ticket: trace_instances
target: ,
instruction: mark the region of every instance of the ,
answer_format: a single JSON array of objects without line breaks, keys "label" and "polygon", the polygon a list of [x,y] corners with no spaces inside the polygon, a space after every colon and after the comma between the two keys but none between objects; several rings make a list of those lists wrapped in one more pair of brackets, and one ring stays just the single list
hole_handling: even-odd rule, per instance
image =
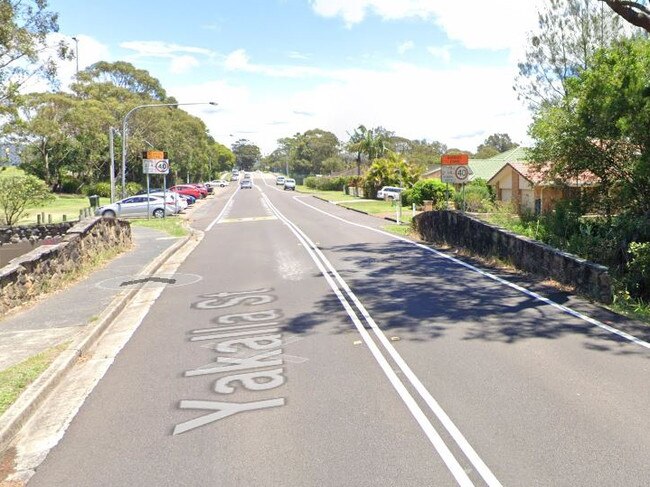
[{"label": ",", "polygon": [[252,189],[253,185],[251,180],[249,179],[243,179],[240,184],[240,188],[243,189]]},{"label": ",", "polygon": [[276,185],[283,185],[285,181],[285,177],[283,176],[278,176],[276,179]]},{"label": ",", "polygon": [[288,178],[286,179],[285,179],[283,187],[284,190],[290,190],[295,191],[295,188],[296,184],[295,179]]}]

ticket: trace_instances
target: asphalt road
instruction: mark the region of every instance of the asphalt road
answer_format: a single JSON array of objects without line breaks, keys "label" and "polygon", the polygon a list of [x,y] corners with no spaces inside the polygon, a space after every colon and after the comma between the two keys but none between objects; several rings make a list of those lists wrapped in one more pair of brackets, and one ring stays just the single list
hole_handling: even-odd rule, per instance
[{"label": "asphalt road", "polygon": [[253,190],[228,190],[211,212],[197,217],[194,224],[206,232],[203,240],[178,269],[178,274],[201,276],[188,284],[166,288],[28,485],[32,486],[177,485],[218,486],[443,486],[447,485],[650,486],[647,454],[650,450],[650,348],[646,341],[634,342],[427,249],[377,231],[378,221],[308,197],[280,191],[257,175]]}]

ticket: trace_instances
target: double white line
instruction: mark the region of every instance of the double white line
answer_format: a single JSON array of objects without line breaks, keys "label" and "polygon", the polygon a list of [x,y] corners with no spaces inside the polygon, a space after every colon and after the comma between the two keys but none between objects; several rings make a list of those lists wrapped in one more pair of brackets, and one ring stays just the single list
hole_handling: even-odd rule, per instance
[{"label": "double white line", "polygon": [[258,186],[266,203],[273,212],[291,231],[303,245],[321,272],[348,314],[375,359],[411,413],[460,486],[470,486],[474,485],[463,468],[435,429],[431,422],[395,372],[382,352],[366,329],[360,317],[369,325],[385,352],[389,355],[456,443],[489,487],[501,486],[501,484],[441,407],[428,391],[388,340],[369,313],[331,263],[314,243],[301,229],[282,214]]}]

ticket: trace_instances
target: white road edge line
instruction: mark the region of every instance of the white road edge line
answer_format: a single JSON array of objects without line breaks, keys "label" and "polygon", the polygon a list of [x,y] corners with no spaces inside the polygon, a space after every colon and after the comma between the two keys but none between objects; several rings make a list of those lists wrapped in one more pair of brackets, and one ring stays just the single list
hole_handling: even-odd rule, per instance
[{"label": "white road edge line", "polygon": [[650,343],[636,337],[623,331],[605,324],[597,320],[542,296],[535,292],[527,289],[453,257],[445,254],[425,245],[417,243],[405,238],[368,226],[349,221],[308,204],[295,196],[293,199],[302,204],[330,217],[341,221],[347,224],[352,225],[372,231],[410,244],[435,254],[440,257],[444,258],[480,274],[490,279],[512,288],[568,314],[616,335],[645,348],[650,349]]},{"label": "white road edge line", "polygon": [[[459,485],[466,486],[474,485],[458,461],[451,452],[413,397],[408,391],[370,336],[356,313],[316,254],[319,250],[311,240],[294,224],[279,211],[262,191],[258,188],[274,213],[292,232],[303,245],[352,320],[359,333],[387,377],[442,459],[449,469]],[[325,266],[331,267],[330,263],[323,257]],[[498,482],[494,486],[501,486]]]},{"label": "white road edge line", "polygon": [[233,194],[232,194],[224,206],[222,210],[214,220],[206,227],[205,232],[207,232],[211,230],[214,226],[216,224],[220,221],[225,213],[230,207],[232,205],[232,201],[235,196],[240,189],[239,185]]}]

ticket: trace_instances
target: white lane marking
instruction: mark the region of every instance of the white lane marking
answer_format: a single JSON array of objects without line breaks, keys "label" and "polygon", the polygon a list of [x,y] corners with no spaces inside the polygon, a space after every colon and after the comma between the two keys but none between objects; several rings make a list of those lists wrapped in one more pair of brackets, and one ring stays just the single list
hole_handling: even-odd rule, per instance
[{"label": "white lane marking", "polygon": [[[501,484],[472,447],[443,409],[396,350],[361,302],[322,252],[314,245],[314,249],[360,312],[384,347],[424,400],[435,415],[454,439],[458,445],[489,486],[500,486]],[[305,234],[296,226],[300,233],[313,244]]]},{"label": "white lane marking", "polygon": [[278,186],[272,186],[267,183],[266,179],[263,174],[261,177],[264,183],[267,187],[275,190],[279,192],[284,193],[284,191],[276,187]]},{"label": "white lane marking", "polygon": [[263,207],[266,214],[266,215],[273,216],[271,209],[270,209],[266,203],[266,202],[261,196],[260,199],[260,203]]},{"label": "white lane marking", "polygon": [[219,221],[218,224],[234,223],[253,222],[275,220],[278,218],[272,215],[260,217],[254,217],[232,218],[230,219],[224,218]]},{"label": "white lane marking", "polygon": [[332,218],[339,220],[347,224],[352,225],[391,237],[393,239],[405,242],[435,254],[439,257],[444,258],[478,273],[485,277],[510,287],[559,310],[625,339],[645,348],[650,349],[650,343],[616,328],[612,327],[568,307],[555,302],[535,292],[487,272],[467,263],[445,254],[427,246],[366,225],[355,223],[322,210],[311,205],[303,201],[297,197],[293,197],[296,201]]},{"label": "white lane marking", "polygon": [[208,226],[205,231],[207,232],[211,230],[214,226],[215,224],[219,222],[226,212],[228,210],[229,210],[232,205],[233,198],[234,198],[237,193],[240,189],[238,186],[237,188],[230,197],[224,206],[222,210],[218,215]]},{"label": "white lane marking", "polygon": [[322,274],[352,320],[355,326],[374,357],[400,397],[418,423],[433,446],[449,469],[460,486],[473,486],[473,484],[460,464],[451,452],[413,397],[408,391],[370,336],[356,313],[316,254],[317,249],[312,242],[303,237],[302,232],[281,213],[274,206],[264,194],[269,205],[278,217],[292,232],[302,244],[318,267]]}]

